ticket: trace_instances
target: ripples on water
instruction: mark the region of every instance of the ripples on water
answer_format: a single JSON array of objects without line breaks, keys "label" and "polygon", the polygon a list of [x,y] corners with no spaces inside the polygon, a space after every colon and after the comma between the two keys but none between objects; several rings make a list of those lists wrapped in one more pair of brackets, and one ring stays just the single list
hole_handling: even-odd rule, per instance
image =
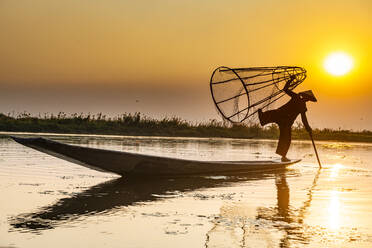
[{"label": "ripples on water", "polygon": [[[235,176],[137,179],[119,178],[112,174],[97,172],[41,153],[17,144],[4,136],[0,136],[0,247],[175,247],[273,247],[372,247],[371,153],[372,146],[367,144],[319,142],[318,147],[324,169],[318,170],[310,142],[293,142],[289,157],[302,158],[302,162],[285,170],[268,173],[240,174]],[[272,141],[215,139],[132,137],[74,136],[54,135],[48,138],[67,143],[99,148],[201,160],[238,160],[273,159],[276,143]]]}]

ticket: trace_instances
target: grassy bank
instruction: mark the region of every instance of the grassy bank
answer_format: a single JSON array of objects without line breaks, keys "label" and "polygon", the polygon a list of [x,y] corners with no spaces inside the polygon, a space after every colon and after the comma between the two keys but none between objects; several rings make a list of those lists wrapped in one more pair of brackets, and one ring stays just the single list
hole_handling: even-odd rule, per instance
[{"label": "grassy bank", "polygon": [[[258,125],[231,125],[219,121],[213,120],[206,123],[192,123],[181,119],[177,117],[159,119],[155,119],[143,116],[139,113],[131,114],[124,114],[114,117],[108,117],[100,113],[95,115],[87,114],[76,114],[68,115],[62,112],[57,115],[49,114],[45,114],[42,116],[33,116],[27,113],[23,113],[16,116],[0,114],[0,131],[19,132],[39,132],[62,133],[99,134],[133,135],[166,136],[197,137],[215,137],[238,138],[249,138],[278,139],[279,131],[276,125],[263,128]],[[314,129],[314,137],[318,140],[350,141],[354,142],[372,142],[372,131],[355,132],[348,130]],[[308,139],[308,135],[305,129],[300,125],[293,128],[293,139]]]}]

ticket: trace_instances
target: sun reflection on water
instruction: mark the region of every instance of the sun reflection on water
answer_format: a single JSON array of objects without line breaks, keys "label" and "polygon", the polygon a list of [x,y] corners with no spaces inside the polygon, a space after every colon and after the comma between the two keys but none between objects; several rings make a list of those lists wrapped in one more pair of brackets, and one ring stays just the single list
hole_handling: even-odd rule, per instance
[{"label": "sun reflection on water", "polygon": [[329,217],[329,221],[328,223],[330,228],[333,229],[338,229],[340,226],[340,209],[339,192],[335,190],[332,190],[330,196],[330,203],[328,209]]},{"label": "sun reflection on water", "polygon": [[333,180],[334,180],[338,177],[339,171],[343,166],[340,164],[338,163],[334,165],[333,166],[331,169],[330,179]]},{"label": "sun reflection on water", "polygon": [[[339,196],[340,192],[338,190],[334,189],[329,192],[330,194],[330,200],[328,208],[328,224],[329,228],[334,230],[340,228],[340,203]],[[339,163],[332,165],[331,170],[330,177],[330,181],[335,181],[339,176],[340,169],[344,166],[343,165]]]}]

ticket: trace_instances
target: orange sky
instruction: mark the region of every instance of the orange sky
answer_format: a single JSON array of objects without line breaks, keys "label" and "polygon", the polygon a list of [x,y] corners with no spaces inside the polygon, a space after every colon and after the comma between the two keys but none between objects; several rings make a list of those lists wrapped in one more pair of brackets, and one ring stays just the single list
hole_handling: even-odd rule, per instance
[{"label": "orange sky", "polygon": [[[168,1],[66,0],[61,1],[47,0],[1,0],[0,5],[0,112],[21,111],[25,110],[33,113],[66,111],[71,112],[103,112],[111,114],[139,111],[154,116],[177,115],[190,120],[206,120],[217,117],[209,92],[209,78],[213,69],[221,65],[237,67],[287,65],[298,65],[307,68],[308,77],[298,90],[312,88],[320,102],[308,106],[310,123],[318,127],[372,129],[372,93],[370,84],[372,45],[371,17],[372,2],[368,0],[351,1],[347,0],[329,1],[288,0],[232,1],[210,0],[197,1],[191,0]],[[355,66],[350,74],[338,78],[327,74],[322,67],[325,56],[334,51],[344,51],[354,58]]]}]

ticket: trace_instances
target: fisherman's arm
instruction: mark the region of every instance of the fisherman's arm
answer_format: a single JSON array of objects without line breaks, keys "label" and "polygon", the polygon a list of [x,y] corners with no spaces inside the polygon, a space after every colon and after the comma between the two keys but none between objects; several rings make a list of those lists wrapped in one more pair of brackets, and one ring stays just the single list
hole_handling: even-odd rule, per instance
[{"label": "fisherman's arm", "polygon": [[289,80],[286,83],[283,89],[284,92],[291,97],[297,96],[297,94],[293,92],[293,91],[289,89],[290,84],[293,82],[296,77],[297,76],[291,75]]},{"label": "fisherman's arm", "polygon": [[310,133],[312,133],[312,130],[309,124],[307,119],[306,114],[305,112],[302,112],[301,115],[302,122],[306,130]]}]

